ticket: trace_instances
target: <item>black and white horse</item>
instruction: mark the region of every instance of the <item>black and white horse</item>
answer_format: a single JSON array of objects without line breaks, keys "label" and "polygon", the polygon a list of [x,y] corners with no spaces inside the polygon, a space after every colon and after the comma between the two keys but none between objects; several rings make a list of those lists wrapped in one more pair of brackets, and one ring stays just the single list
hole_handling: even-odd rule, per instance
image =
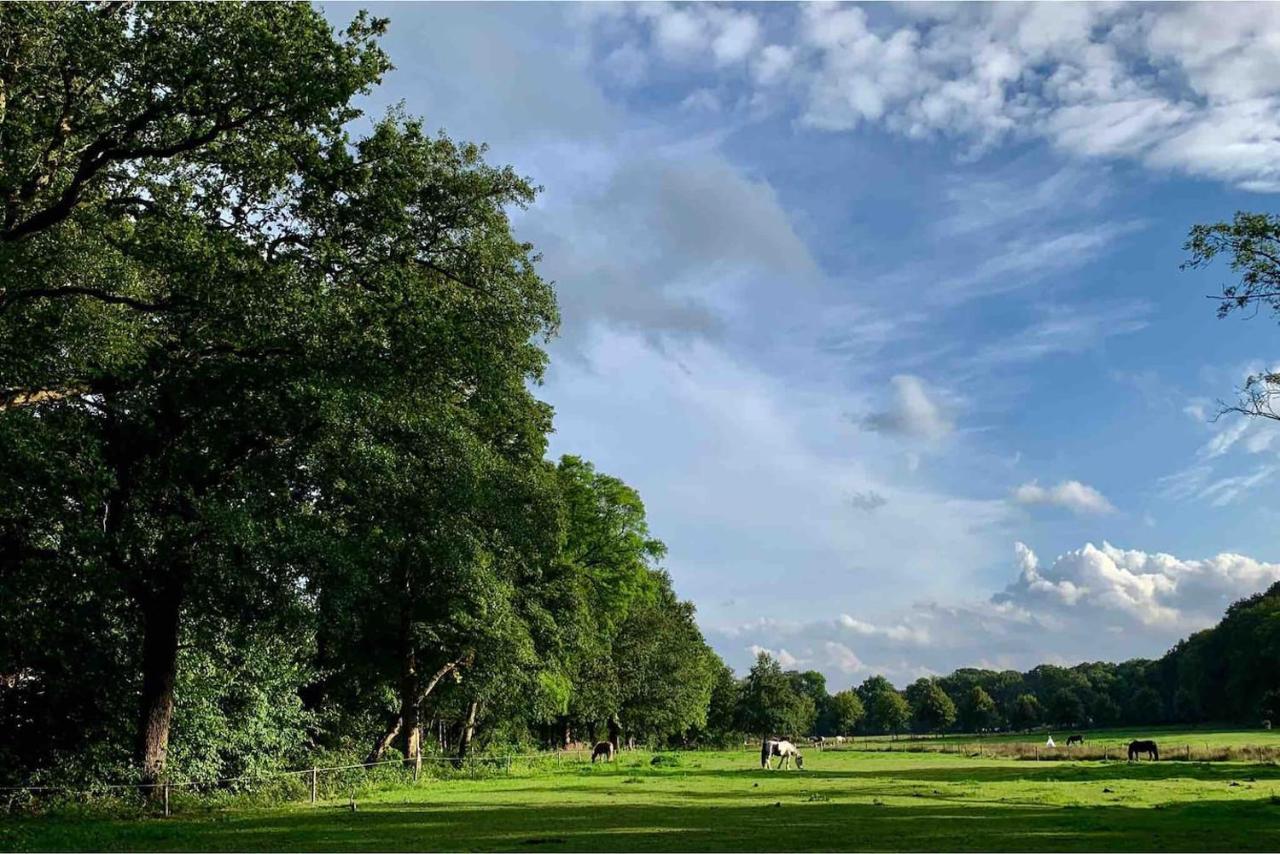
[{"label": "black and white horse", "polygon": [[611,763],[615,757],[615,747],[610,741],[601,741],[595,745],[593,751],[590,763],[594,764],[598,758]]},{"label": "black and white horse", "polygon": [[772,757],[780,757],[779,768],[789,768],[791,761],[794,757],[796,769],[803,769],[803,758],[799,750],[790,741],[783,739],[764,739],[761,745],[761,768],[771,769]]}]

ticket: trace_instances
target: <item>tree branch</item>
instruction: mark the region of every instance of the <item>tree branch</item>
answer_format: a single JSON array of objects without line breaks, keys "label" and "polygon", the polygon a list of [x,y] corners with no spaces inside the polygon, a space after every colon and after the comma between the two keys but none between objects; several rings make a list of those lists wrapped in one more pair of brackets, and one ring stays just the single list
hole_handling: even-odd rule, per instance
[{"label": "tree branch", "polygon": [[169,303],[154,303],[94,288],[82,286],[65,286],[54,288],[36,288],[23,290],[10,294],[0,291],[0,314],[17,302],[48,298],[53,299],[78,296],[85,296],[109,304],[125,305],[140,311],[151,313],[171,311],[174,307]]}]

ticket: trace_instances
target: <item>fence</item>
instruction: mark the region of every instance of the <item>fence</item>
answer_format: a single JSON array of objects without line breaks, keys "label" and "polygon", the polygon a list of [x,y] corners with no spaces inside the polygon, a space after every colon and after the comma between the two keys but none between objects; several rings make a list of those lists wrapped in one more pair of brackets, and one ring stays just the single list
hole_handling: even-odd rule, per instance
[{"label": "fence", "polygon": [[[112,794],[149,793],[165,816],[172,815],[172,795],[183,792],[227,792],[233,784],[261,785],[280,782],[279,792],[292,800],[307,797],[312,805],[323,799],[350,795],[353,804],[357,789],[370,783],[395,781],[402,782],[411,775],[414,782],[419,779],[424,765],[463,771],[486,767],[510,774],[514,764],[525,762],[581,763],[584,759],[581,750],[491,756],[469,755],[465,757],[445,756],[420,756],[415,759],[394,759],[375,762],[313,767],[199,781],[170,781],[151,783],[103,783],[85,787],[59,785],[0,786],[0,796],[7,796],[6,809],[11,812],[24,794],[28,804],[37,796],[104,797]],[[397,766],[403,772],[393,778],[371,779],[368,773],[371,769],[384,768],[395,771]]]}]

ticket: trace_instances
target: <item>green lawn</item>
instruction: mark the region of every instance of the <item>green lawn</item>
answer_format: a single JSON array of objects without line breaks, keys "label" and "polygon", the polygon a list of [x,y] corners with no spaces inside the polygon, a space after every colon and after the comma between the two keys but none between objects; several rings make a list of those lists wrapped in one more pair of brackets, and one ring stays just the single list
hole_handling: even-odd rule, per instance
[{"label": "green lawn", "polygon": [[[1084,730],[1053,730],[1052,734],[1057,744],[1064,744],[1070,734],[1081,733],[1088,743],[1121,746],[1134,739],[1155,739],[1164,747],[1174,748],[1189,744],[1195,747],[1280,746],[1280,729],[1273,730],[1253,729],[1243,730],[1217,727],[1191,728],[1184,726],[1157,726],[1141,728],[1123,728]],[[1048,732],[1031,733],[1003,733],[978,736],[974,734],[954,734],[920,737],[900,736],[896,739],[886,736],[866,738],[860,736],[852,742],[853,746],[885,747],[905,741],[913,742],[977,744],[982,743],[1027,743],[1044,744]]]},{"label": "green lawn", "polygon": [[762,771],[755,753],[683,753],[681,767],[650,767],[647,754],[625,753],[614,766],[577,764],[486,780],[434,780],[364,795],[353,813],[346,801],[268,809],[198,810],[189,806],[173,818],[117,819],[54,816],[0,820],[0,848],[32,850],[620,850],[1198,850],[1280,850],[1280,766],[1230,763],[1127,763],[1010,761],[926,753],[807,752],[808,766],[803,772]]}]

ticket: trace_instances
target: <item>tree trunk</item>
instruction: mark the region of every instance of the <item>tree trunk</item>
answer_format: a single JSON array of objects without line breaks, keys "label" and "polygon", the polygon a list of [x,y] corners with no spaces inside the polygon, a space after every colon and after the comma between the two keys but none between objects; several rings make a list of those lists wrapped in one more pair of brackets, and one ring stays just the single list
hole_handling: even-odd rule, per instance
[{"label": "tree trunk", "polygon": [[609,718],[607,722],[608,740],[613,746],[615,753],[620,750],[620,738],[622,730],[618,716],[614,715]]},{"label": "tree trunk", "polygon": [[474,734],[479,702],[473,701],[469,703],[466,717],[460,733],[457,766],[461,767],[469,750]]},{"label": "tree trunk", "polygon": [[379,761],[387,748],[393,743],[401,728],[401,719],[398,714],[391,717],[380,736],[376,740],[370,752],[365,759],[365,763],[373,763]]},{"label": "tree trunk", "polygon": [[155,783],[164,772],[174,706],[174,690],[176,678],[181,599],[181,584],[173,583],[147,596],[143,603],[143,675],[137,748],[137,756],[145,783]]},{"label": "tree trunk", "polygon": [[[417,720],[418,710],[440,681],[451,672],[457,681],[461,681],[458,668],[471,661],[471,655],[467,654],[442,666],[432,677],[417,695],[417,700],[414,706],[413,719]],[[369,763],[378,761],[384,752],[394,741],[402,729],[403,717],[403,699],[401,713],[390,718],[382,733],[376,741],[365,761]],[[420,749],[421,734],[419,729],[417,740]],[[442,735],[440,747],[446,746]]]},{"label": "tree trunk", "polygon": [[413,649],[413,643],[410,633],[410,616],[407,605],[401,610],[401,720],[399,720],[399,741],[401,741],[401,751],[406,759],[416,759],[421,741],[421,733],[417,724],[417,704],[419,704],[419,677],[417,677],[417,657]]}]

